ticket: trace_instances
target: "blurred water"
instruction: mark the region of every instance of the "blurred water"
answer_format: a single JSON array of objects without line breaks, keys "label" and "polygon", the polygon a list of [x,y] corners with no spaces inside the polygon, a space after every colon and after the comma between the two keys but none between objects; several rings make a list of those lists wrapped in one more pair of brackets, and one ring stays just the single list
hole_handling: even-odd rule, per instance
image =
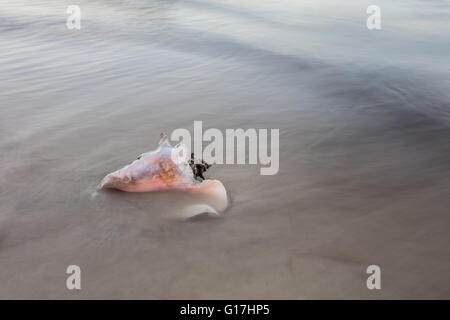
[{"label": "blurred water", "polygon": [[[376,1],[382,11],[382,31],[369,31],[366,27],[366,8],[372,1],[273,1],[77,0],[82,12],[81,30],[66,29],[68,1],[1,1],[0,10],[0,298],[450,298],[448,193],[450,185],[450,105],[449,101],[450,5],[449,1]],[[280,128],[280,173],[274,176],[260,176],[258,166],[214,166],[207,174],[225,183],[232,205],[222,218],[186,222],[167,218],[190,200],[181,194],[133,194],[118,192],[95,192],[95,187],[104,175],[132,161],[138,155],[155,147],[160,133],[180,128],[192,129],[194,120],[202,120],[205,127],[224,128]],[[82,290],[74,293],[65,289],[66,266],[77,263],[82,269]],[[382,270],[382,291],[368,291],[365,285],[367,265],[378,264]]]}]

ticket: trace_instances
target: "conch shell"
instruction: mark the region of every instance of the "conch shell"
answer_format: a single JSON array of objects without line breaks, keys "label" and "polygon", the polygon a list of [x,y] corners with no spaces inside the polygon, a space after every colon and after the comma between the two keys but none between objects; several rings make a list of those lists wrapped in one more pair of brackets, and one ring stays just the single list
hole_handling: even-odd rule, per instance
[{"label": "conch shell", "polygon": [[172,190],[185,191],[190,192],[204,196],[208,202],[190,206],[186,209],[189,216],[194,216],[201,213],[208,213],[216,215],[225,210],[228,205],[228,199],[226,190],[222,183],[218,180],[212,180],[208,179],[200,182],[195,179],[191,168],[188,163],[189,159],[189,155],[184,144],[178,144],[175,148],[170,144],[165,134],[161,134],[161,139],[159,143],[159,147],[153,151],[144,153],[130,164],[120,169],[105,176],[98,187],[101,189],[111,188],[129,192],[143,192]]}]

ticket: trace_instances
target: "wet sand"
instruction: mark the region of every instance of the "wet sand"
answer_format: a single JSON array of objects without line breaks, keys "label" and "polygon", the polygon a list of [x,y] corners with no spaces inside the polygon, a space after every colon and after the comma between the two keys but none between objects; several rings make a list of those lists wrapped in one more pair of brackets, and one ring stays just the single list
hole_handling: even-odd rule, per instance
[{"label": "wet sand", "polygon": [[[365,26],[365,9],[370,3],[353,1],[336,9],[329,0],[308,4],[258,2],[144,1],[80,1],[83,17],[81,31],[65,29],[65,1],[25,1],[26,7],[7,0],[0,5],[0,134],[0,298],[81,299],[106,298],[129,299],[247,299],[450,298],[449,252],[450,126],[448,18],[450,7],[437,1],[412,1],[395,7],[382,0],[383,30],[372,34]],[[97,184],[106,175],[156,147],[160,132],[170,133],[177,128],[193,129],[193,120],[202,120],[205,128],[280,128],[280,170],[276,176],[261,176],[255,165],[216,165],[206,175],[221,180],[229,192],[230,208],[219,218],[186,221],[169,218],[187,202],[186,195],[171,192],[134,194],[115,191],[95,192]],[[374,263],[382,267],[382,290],[366,289],[366,267]],[[65,288],[67,265],[80,265],[82,291],[70,291]]]}]

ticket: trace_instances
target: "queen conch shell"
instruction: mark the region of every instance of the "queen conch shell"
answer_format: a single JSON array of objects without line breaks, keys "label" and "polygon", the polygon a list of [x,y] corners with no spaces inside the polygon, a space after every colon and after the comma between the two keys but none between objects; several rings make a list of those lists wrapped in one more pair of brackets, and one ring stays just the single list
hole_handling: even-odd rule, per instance
[{"label": "queen conch shell", "polygon": [[222,183],[218,180],[212,180],[208,179],[200,182],[195,179],[191,168],[188,163],[189,159],[189,155],[184,144],[178,144],[175,148],[170,144],[166,135],[162,134],[159,146],[156,150],[144,153],[136,160],[122,168],[105,176],[98,187],[101,189],[116,189],[128,192],[146,192],[155,191],[174,190],[191,192],[205,197],[208,201],[204,203],[189,206],[186,210],[187,216],[191,217],[203,213],[208,213],[216,215],[225,210],[228,205],[227,193]]}]

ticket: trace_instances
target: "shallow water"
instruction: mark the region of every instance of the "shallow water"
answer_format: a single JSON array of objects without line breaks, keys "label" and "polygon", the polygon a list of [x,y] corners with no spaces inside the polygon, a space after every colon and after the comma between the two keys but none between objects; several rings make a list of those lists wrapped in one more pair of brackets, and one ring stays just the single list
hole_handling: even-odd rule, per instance
[{"label": "shallow water", "polygon": [[[367,1],[257,1],[143,1],[77,1],[82,11],[81,31],[66,29],[68,1],[1,1],[0,8],[0,298],[412,298],[450,298],[449,206],[450,172],[450,105],[449,101],[450,7],[449,1],[377,1],[382,11],[382,30],[370,31],[365,27]],[[201,120],[207,128],[280,128],[280,172],[273,176],[261,176],[257,165],[216,165],[206,175],[224,182],[232,204],[221,218],[186,221],[171,218],[190,200],[186,195],[170,193],[142,194],[94,191],[102,177],[135,159],[140,153],[154,149],[161,131],[169,133],[176,128],[193,129],[193,120]],[[76,292],[65,289],[67,265],[78,264],[82,271],[82,290]],[[372,263],[382,267],[382,291],[366,289],[366,267]]]}]

